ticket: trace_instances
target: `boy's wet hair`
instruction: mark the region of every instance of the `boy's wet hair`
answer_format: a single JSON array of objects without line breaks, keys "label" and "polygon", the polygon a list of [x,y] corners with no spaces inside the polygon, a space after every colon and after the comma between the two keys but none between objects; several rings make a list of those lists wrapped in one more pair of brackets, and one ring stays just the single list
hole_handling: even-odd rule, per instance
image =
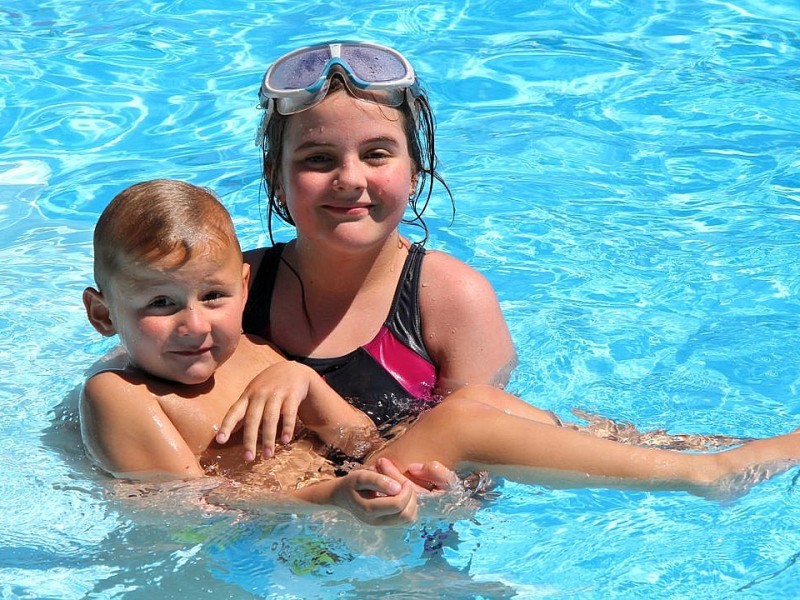
[{"label": "boy's wet hair", "polygon": [[[419,96],[414,99],[415,106],[413,108],[406,102],[396,108],[404,115],[405,132],[411,158],[417,170],[417,185],[415,193],[409,198],[409,204],[413,217],[402,222],[420,227],[424,233],[423,244],[427,240],[428,230],[422,216],[431,198],[434,181],[441,183],[453,202],[449,187],[437,170],[438,160],[435,150],[434,128],[435,122],[431,107],[424,92],[420,91]],[[268,210],[267,219],[268,231],[272,242],[272,217],[275,213],[279,218],[290,225],[295,224],[285,205],[280,202],[277,196],[280,167],[283,151],[283,141],[288,120],[293,115],[282,115],[274,111],[269,115],[263,117],[268,121],[263,125],[264,137],[262,144],[262,180],[267,193]],[[341,79],[341,75],[335,74],[332,78],[326,96],[335,93],[350,93],[348,87]]]},{"label": "boy's wet hair", "polygon": [[180,267],[198,253],[234,249],[241,257],[241,250],[230,215],[214,194],[209,190],[182,181],[158,179],[132,185],[115,196],[100,216],[94,231],[94,277],[100,291],[107,287],[110,277],[119,272],[126,260],[145,265],[150,265],[169,258],[169,267]]}]

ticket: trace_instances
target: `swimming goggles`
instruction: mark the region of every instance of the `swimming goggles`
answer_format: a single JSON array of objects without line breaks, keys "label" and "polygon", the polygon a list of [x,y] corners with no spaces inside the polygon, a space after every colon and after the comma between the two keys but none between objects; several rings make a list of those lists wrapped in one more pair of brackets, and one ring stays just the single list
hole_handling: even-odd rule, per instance
[{"label": "swimming goggles", "polygon": [[309,46],[291,52],[279,58],[266,72],[259,93],[259,106],[267,110],[267,119],[273,111],[283,115],[290,115],[313,107],[324,99],[334,73],[341,73],[345,85],[355,97],[390,106],[401,106],[406,99],[413,108],[413,99],[419,96],[419,85],[413,68],[406,58],[393,49],[372,43],[343,41]]}]

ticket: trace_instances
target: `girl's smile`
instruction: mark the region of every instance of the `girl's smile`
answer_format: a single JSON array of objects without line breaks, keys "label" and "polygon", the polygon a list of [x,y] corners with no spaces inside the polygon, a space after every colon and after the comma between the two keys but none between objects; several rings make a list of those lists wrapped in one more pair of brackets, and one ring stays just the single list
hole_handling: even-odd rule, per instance
[{"label": "girl's smile", "polygon": [[283,160],[281,164],[279,197],[284,201],[297,226],[299,237],[314,237],[331,245],[346,244],[348,249],[355,245],[380,245],[395,234],[415,185],[415,168],[409,155],[403,115],[396,109],[353,98],[342,91],[330,95],[319,105],[290,117],[285,134]]}]

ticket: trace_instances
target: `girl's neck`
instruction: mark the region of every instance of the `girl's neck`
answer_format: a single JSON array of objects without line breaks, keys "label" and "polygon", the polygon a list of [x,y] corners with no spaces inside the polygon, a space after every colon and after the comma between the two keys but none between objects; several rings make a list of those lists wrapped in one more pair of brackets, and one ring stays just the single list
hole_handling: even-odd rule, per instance
[{"label": "girl's neck", "polygon": [[336,290],[360,290],[373,284],[381,284],[386,274],[401,268],[410,243],[397,233],[375,248],[354,250],[339,250],[328,247],[323,249],[306,239],[298,238],[288,244],[287,250],[284,254],[289,262],[301,273],[304,281],[317,289]]}]

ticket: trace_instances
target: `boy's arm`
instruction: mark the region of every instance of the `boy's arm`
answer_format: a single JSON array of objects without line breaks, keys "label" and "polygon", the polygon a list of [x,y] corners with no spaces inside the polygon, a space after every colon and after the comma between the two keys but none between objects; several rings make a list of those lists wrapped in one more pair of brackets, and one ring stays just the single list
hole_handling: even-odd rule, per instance
[{"label": "boy's arm", "polygon": [[254,378],[223,419],[216,440],[223,445],[239,423],[244,420],[243,443],[246,460],[254,460],[259,429],[262,435],[263,452],[266,457],[272,456],[280,422],[280,442],[285,443],[291,441],[298,416],[306,427],[314,432],[326,443],[353,457],[356,449],[368,449],[366,443],[375,436],[375,426],[369,417],[352,406],[324,382],[320,376],[309,367],[293,361],[282,360],[271,365]]},{"label": "boy's arm", "polygon": [[114,371],[106,371],[91,377],[85,384],[80,401],[80,418],[82,438],[88,454],[98,466],[115,477],[142,480],[163,480],[196,478],[203,476],[204,472],[196,457],[165,413],[156,399],[143,384],[132,379],[126,374]]},{"label": "boy's arm", "polygon": [[321,376],[306,366],[308,370],[309,384],[308,398],[298,407],[298,415],[304,426],[315,432],[320,439],[327,444],[338,449],[348,456],[362,459],[371,449],[371,444],[379,440],[376,426],[370,417],[350,404],[323,380]]}]

